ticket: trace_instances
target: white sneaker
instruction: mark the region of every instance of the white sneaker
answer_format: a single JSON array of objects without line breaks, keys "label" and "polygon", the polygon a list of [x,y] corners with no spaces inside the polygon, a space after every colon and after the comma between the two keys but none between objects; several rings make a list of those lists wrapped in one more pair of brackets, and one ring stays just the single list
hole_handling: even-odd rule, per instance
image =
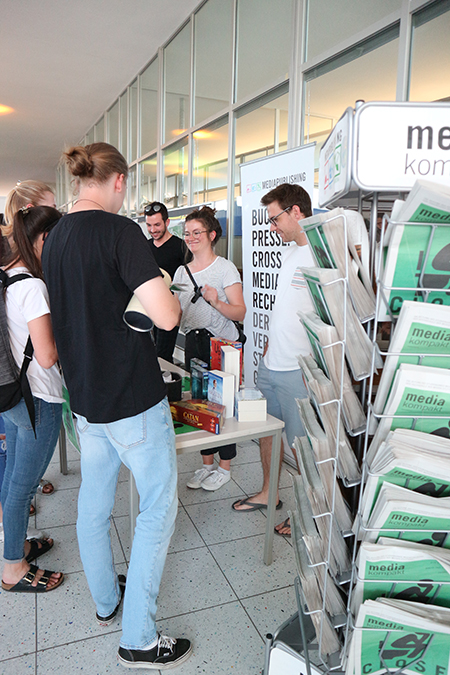
[{"label": "white sneaker", "polygon": [[187,487],[193,489],[197,489],[201,487],[204,480],[206,478],[213,472],[203,468],[195,471],[193,477],[186,483]]},{"label": "white sneaker", "polygon": [[202,481],[201,486],[202,488],[209,491],[214,491],[218,489],[231,480],[231,475],[229,471],[226,475],[218,470],[214,470]]}]

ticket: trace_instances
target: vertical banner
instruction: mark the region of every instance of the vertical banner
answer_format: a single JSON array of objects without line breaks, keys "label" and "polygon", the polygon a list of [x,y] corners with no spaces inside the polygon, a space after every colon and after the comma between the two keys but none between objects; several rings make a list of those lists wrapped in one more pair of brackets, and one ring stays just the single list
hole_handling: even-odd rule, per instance
[{"label": "vertical banner", "polygon": [[268,338],[270,316],[275,301],[278,277],[281,265],[281,253],[284,245],[277,233],[271,232],[266,208],[260,204],[262,196],[282,183],[298,184],[306,190],[312,199],[314,182],[314,143],[309,145],[273,155],[241,165],[242,219],[242,258],[244,298],[247,310],[243,328],[248,339],[244,350],[244,370],[245,386],[254,387],[258,365]]}]

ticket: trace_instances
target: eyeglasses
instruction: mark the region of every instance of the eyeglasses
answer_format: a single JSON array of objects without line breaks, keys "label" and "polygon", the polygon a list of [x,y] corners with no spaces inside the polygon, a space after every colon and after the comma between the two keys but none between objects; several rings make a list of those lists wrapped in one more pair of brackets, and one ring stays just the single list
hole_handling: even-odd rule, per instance
[{"label": "eyeglasses", "polygon": [[270,217],[268,218],[269,222],[270,223],[275,226],[277,226],[277,219],[284,213],[288,211],[294,207],[290,206],[283,210],[278,214],[276,216]]},{"label": "eyeglasses", "polygon": [[191,238],[197,240],[199,239],[202,233],[207,232],[207,230],[197,230],[190,233],[189,232],[185,232],[183,236],[185,240],[186,239],[190,239]]}]

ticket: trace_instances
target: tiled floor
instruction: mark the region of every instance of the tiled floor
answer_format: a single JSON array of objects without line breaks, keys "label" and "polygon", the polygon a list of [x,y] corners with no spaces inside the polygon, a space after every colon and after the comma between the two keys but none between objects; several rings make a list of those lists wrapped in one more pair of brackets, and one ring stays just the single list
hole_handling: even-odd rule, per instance
[{"label": "tiled floor", "polygon": [[[263,564],[262,557],[266,517],[263,512],[239,515],[229,508],[235,499],[252,494],[260,487],[262,474],[257,443],[249,442],[238,447],[238,457],[233,461],[231,481],[217,492],[187,489],[185,484],[192,471],[200,465],[197,453],[179,457],[179,510],[176,529],[169,551],[159,596],[158,628],[168,635],[189,637],[195,643],[191,659],[174,671],[180,675],[259,675],[264,664],[264,635],[273,631],[296,610],[293,584],[295,575],[293,551],[289,539],[274,537],[274,563],[269,568]],[[37,495],[36,526],[55,539],[55,546],[41,561],[46,568],[65,571],[66,579],[62,587],[47,595],[32,596],[0,592],[0,675],[44,675],[48,673],[102,675],[128,672],[118,663],[116,655],[120,636],[120,617],[108,628],[99,627],[95,620],[95,609],[89,593],[79,556],[75,528],[80,471],[79,456],[69,444],[69,472],[67,476],[60,475],[58,451],[45,475],[58,488],[52,496]],[[113,516],[113,548],[118,572],[125,572],[130,551],[127,472],[122,469]],[[285,506],[277,514],[277,523],[285,518],[292,505],[290,467],[283,466],[281,480],[281,497]]]}]

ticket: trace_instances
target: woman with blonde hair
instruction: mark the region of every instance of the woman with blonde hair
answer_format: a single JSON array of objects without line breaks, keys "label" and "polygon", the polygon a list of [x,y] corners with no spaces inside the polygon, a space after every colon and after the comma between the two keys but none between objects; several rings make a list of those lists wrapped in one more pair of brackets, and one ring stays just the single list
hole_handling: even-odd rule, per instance
[{"label": "woman with blonde hair", "polygon": [[[0,258],[7,257],[14,245],[12,234],[14,217],[17,212],[21,209],[28,208],[34,206],[48,206],[56,209],[55,197],[53,189],[44,182],[37,180],[27,180],[23,181],[19,181],[13,189],[8,193],[5,204],[4,219],[4,223],[1,227],[1,235]],[[51,495],[54,491],[54,487],[50,481],[43,479],[39,482],[38,493],[45,495]],[[30,511],[30,515],[35,514],[35,507],[31,504]],[[1,522],[1,504],[0,506],[0,524]],[[0,474],[0,490],[2,476]]]}]

